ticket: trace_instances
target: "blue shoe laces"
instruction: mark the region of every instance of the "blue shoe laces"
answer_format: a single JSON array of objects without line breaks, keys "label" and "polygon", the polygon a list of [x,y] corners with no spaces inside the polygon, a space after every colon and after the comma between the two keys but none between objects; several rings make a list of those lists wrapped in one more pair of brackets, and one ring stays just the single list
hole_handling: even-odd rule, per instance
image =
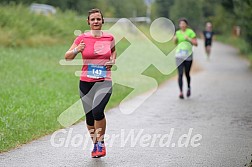
[{"label": "blue shoe laces", "polygon": [[101,152],[102,152],[103,144],[104,143],[98,142],[97,145],[98,151]]},{"label": "blue shoe laces", "polygon": [[97,150],[97,145],[99,144],[95,143],[94,145],[93,152],[96,152]]}]

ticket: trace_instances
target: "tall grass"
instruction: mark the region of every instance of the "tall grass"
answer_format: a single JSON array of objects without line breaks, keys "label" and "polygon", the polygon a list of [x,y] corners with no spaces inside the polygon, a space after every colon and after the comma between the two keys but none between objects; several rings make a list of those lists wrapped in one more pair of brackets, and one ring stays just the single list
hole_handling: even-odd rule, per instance
[{"label": "tall grass", "polygon": [[61,12],[58,8],[57,13],[58,14],[47,16],[33,13],[32,14],[27,6],[19,5],[13,5],[9,6],[0,6],[0,45],[5,46],[11,47],[20,46],[35,46],[48,45],[59,43],[64,43],[68,40],[73,36],[73,30],[76,29],[84,30],[88,27],[84,27],[85,24],[83,24],[84,20],[77,18],[75,13],[71,11]]}]

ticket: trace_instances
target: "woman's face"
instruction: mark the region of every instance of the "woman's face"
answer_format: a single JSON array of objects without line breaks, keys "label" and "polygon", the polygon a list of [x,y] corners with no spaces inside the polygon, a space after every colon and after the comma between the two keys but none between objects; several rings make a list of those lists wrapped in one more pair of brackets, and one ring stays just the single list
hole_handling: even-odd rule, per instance
[{"label": "woman's face", "polygon": [[89,22],[91,30],[101,30],[102,26],[102,18],[101,13],[92,13],[89,17],[88,24]]},{"label": "woman's face", "polygon": [[180,21],[179,24],[179,26],[181,30],[185,30],[187,27],[187,25],[185,21]]}]

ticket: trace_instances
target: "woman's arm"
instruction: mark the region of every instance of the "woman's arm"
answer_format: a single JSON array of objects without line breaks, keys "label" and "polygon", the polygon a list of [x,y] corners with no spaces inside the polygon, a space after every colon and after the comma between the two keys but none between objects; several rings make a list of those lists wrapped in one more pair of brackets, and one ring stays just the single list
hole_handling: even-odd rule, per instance
[{"label": "woman's arm", "polygon": [[113,49],[110,57],[110,61],[106,62],[105,66],[106,66],[107,69],[111,69],[114,64],[115,64],[116,56],[116,51],[114,48],[114,51]]},{"label": "woman's arm", "polygon": [[197,37],[193,38],[189,41],[193,44],[191,45],[198,46],[197,38],[195,38]]},{"label": "woman's arm", "polygon": [[78,53],[83,51],[85,47],[85,42],[84,44],[83,39],[79,45],[76,45],[74,42],[72,45],[69,49],[65,54],[65,59],[68,60],[73,60],[76,56]]},{"label": "woman's arm", "polygon": [[197,46],[198,46],[197,39],[196,37],[192,38],[190,38],[187,36],[185,36],[185,39],[191,43],[192,45]]},{"label": "woman's arm", "polygon": [[173,37],[173,42],[176,44],[178,44],[178,40],[176,36]]},{"label": "woman's arm", "polygon": [[105,65],[108,70],[112,68],[112,67],[115,63],[116,55],[115,42],[114,38],[111,43],[111,47],[110,45],[111,49],[111,53],[110,60],[109,61],[105,63]]},{"label": "woman's arm", "polygon": [[111,60],[110,61],[114,64],[115,64],[116,54],[116,50],[114,50],[111,55]]}]

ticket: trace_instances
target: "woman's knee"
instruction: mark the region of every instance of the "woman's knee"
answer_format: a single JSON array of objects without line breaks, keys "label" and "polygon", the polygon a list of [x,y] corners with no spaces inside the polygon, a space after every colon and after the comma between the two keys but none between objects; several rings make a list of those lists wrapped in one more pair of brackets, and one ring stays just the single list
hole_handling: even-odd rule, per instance
[{"label": "woman's knee", "polygon": [[86,121],[87,125],[92,126],[94,126],[94,118],[92,112],[88,112],[86,115]]},{"label": "woman's knee", "polygon": [[100,108],[97,108],[93,109],[93,110],[92,114],[93,112],[93,116],[94,120],[99,121],[103,119],[104,118],[105,118],[104,110],[98,109]]}]

